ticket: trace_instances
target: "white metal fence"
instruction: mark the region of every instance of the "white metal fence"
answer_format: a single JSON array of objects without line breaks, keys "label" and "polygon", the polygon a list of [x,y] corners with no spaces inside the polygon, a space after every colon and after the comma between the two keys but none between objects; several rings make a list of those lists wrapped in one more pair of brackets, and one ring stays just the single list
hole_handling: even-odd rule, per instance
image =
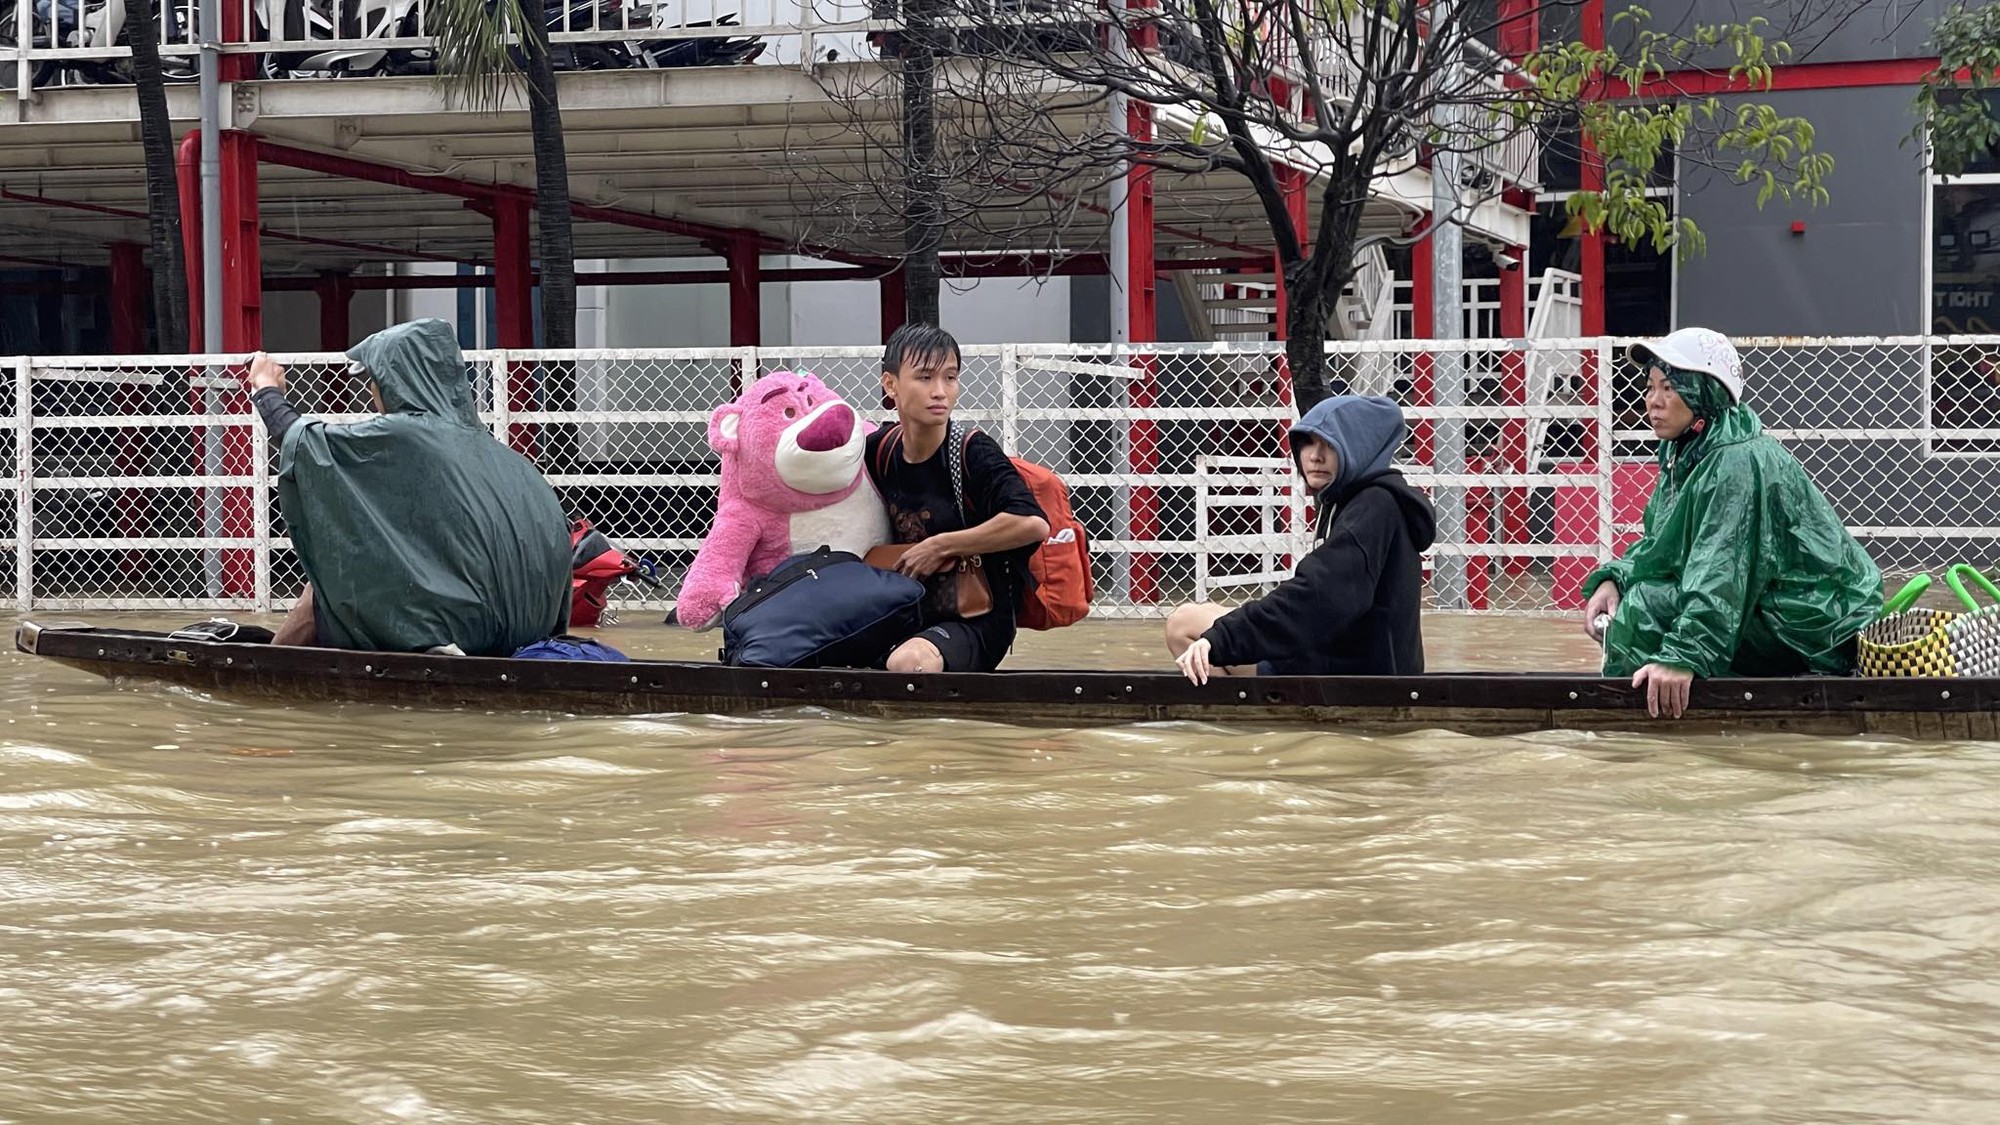
[{"label": "white metal fence", "polygon": [[[236,379],[243,356],[12,358],[13,395],[0,397],[0,429],[12,429],[12,464],[0,509],[0,549],[14,558],[0,585],[20,608],[279,609],[295,598],[303,578],[274,495],[269,444]],[[1093,540],[1102,616],[1151,616],[1189,597],[1252,595],[1288,569],[1307,536],[1304,498],[1293,495],[1280,437],[1292,417],[1280,344],[1014,345],[966,347],[960,411],[1015,452],[1061,472]],[[1442,538],[1431,557],[1434,604],[1473,612],[1556,613],[1574,609],[1586,569],[1632,535],[1652,481],[1650,435],[1639,429],[1638,383],[1615,340],[1369,341],[1328,346],[1334,388],[1397,396],[1412,424],[1405,471],[1440,503]],[[2000,519],[2000,338],[1744,340],[1751,398],[1768,428],[1795,452],[1885,569],[1895,576],[1963,560],[1993,566]],[[709,526],[718,478],[705,437],[706,417],[748,377],[776,370],[811,370],[865,413],[877,417],[879,348],[761,348],[468,353],[467,366],[495,434],[536,461],[573,515],[588,517],[630,553],[657,561],[671,591]],[[339,417],[365,410],[366,391],[339,355],[287,356],[293,402],[309,415]],[[628,586],[624,604],[633,611],[665,605]]]}]

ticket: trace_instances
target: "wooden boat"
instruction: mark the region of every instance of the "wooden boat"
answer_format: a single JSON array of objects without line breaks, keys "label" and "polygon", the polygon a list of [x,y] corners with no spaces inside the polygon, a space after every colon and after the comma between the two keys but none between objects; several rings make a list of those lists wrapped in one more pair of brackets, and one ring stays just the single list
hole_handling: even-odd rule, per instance
[{"label": "wooden boat", "polygon": [[1642,696],[1623,681],[1571,675],[1487,673],[1386,677],[1271,677],[1214,680],[1198,688],[1172,672],[1025,670],[978,674],[903,675],[884,671],[761,669],[686,662],[593,663],[438,656],[175,640],[161,633],[27,622],[16,628],[16,649],[119,681],[158,681],[231,697],[551,711],[586,714],[741,713],[805,706],[890,718],[948,717],[1069,726],[1190,719],[1242,725],[1339,727],[1386,731],[1437,729],[1489,733],[1569,728],[1668,731],[1762,730],[1823,734],[1892,734],[1927,740],[2000,739],[2000,679],[1744,679],[1696,681],[1688,716],[1673,722],[1648,718]]}]

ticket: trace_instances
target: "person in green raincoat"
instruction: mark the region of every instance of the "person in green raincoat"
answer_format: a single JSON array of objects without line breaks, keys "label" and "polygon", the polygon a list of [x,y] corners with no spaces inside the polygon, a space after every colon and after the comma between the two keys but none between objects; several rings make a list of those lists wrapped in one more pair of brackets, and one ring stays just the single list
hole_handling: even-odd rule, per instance
[{"label": "person in green raincoat", "polygon": [[571,547],[567,520],[551,487],[529,462],[499,442],[478,418],[470,382],[452,325],[430,318],[393,327],[366,338],[348,353],[354,373],[366,375],[379,416],[347,425],[302,418],[284,397],[284,369],[260,351],[244,379],[279,451],[279,504],[309,582],[303,597],[277,633],[276,643],[381,651],[438,651],[504,657],[566,629],[571,593]]},{"label": "person in green raincoat", "polygon": [[1848,674],[1855,668],[1857,636],[1882,606],[1882,575],[1795,458],[1763,430],[1755,412],[1740,402],[1744,384],[1740,357],[1728,338],[1710,329],[1688,328],[1630,349],[1647,377],[1646,418],[1659,441],[1659,480],[1645,510],[1643,536],[1622,558],[1600,564],[1586,579],[1585,629],[1604,646],[1603,675],[1632,678],[1634,688],[1645,688],[1650,714],[1676,718],[1685,711],[1693,677]]}]

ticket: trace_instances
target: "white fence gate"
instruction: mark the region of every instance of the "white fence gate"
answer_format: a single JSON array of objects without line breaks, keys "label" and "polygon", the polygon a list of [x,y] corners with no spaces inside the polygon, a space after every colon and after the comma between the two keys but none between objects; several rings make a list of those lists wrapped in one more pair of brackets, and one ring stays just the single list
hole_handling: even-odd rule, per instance
[{"label": "white fence gate", "polygon": [[[272,486],[273,462],[261,425],[236,383],[244,356],[97,357],[7,359],[15,393],[0,397],[0,427],[13,429],[12,471],[0,477],[0,551],[13,553],[0,588],[21,609],[284,609],[303,581]],[[1289,566],[1305,527],[1305,503],[1283,474],[1283,434],[1292,417],[1281,344],[1007,345],[966,347],[960,412],[1015,452],[1061,472],[1093,540],[1102,616],[1156,616],[1176,602],[1216,591],[1253,595]],[[1631,532],[1651,483],[1651,438],[1639,428],[1638,385],[1618,340],[1352,341],[1328,345],[1330,387],[1385,390],[1403,403],[1413,429],[1403,459],[1408,476],[1447,509],[1432,590],[1438,608],[1497,613],[1562,613],[1574,608],[1581,574]],[[1796,453],[1885,570],[1896,576],[1963,560],[1991,567],[2000,529],[2000,338],[1742,340],[1752,402],[1769,430]],[[468,353],[467,366],[494,433],[538,463],[572,514],[588,516],[630,553],[658,561],[671,589],[706,532],[718,477],[704,438],[708,414],[749,377],[779,369],[811,370],[868,415],[878,404],[879,348],[760,348]],[[340,355],[287,355],[293,403],[315,417],[362,417],[367,392]],[[659,606],[645,590],[625,588],[628,607]],[[1239,475],[1259,476],[1247,503]]]}]

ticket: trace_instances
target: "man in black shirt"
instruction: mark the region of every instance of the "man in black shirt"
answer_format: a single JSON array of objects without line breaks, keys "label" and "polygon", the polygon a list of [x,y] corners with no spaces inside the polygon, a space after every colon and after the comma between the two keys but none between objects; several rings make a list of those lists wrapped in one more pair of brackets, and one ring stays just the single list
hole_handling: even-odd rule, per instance
[{"label": "man in black shirt", "polygon": [[[935,326],[911,324],[898,329],[885,345],[883,392],[897,410],[898,422],[869,436],[866,464],[887,508],[894,543],[910,545],[896,561],[896,569],[928,584],[919,633],[896,646],[887,659],[888,670],[902,672],[991,671],[1010,649],[1015,633],[1015,614],[1028,556],[1050,533],[1046,518],[1017,470],[994,439],[951,420],[959,392],[960,356],[956,340]],[[968,615],[960,596],[961,569],[982,574],[991,591],[991,609]]]}]

